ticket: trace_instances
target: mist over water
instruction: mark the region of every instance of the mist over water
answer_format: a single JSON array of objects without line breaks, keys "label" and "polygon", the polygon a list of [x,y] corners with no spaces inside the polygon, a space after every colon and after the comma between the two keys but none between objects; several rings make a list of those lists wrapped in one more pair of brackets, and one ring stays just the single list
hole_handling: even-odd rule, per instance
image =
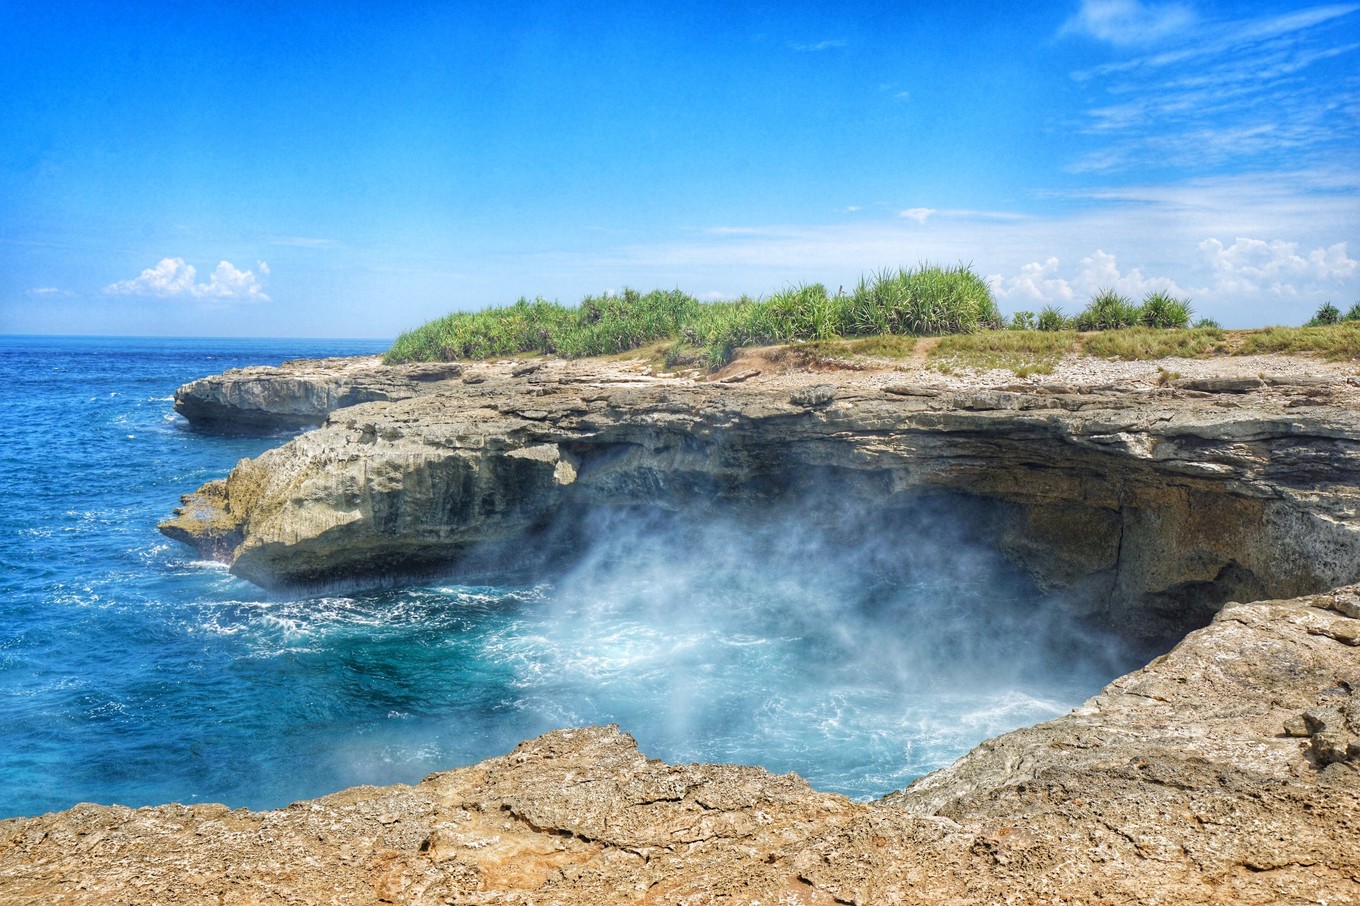
[{"label": "mist over water", "polygon": [[470,587],[452,583],[299,599],[269,596],[161,537],[153,528],[181,494],[281,440],[216,438],[192,432],[172,414],[168,395],[185,380],[244,362],[278,360],[277,349],[228,344],[227,355],[163,342],[86,347],[10,340],[0,346],[0,378],[17,391],[10,404],[15,433],[0,463],[0,477],[20,500],[0,515],[0,816],[65,808],[81,800],[137,805],[173,801],[272,807],[357,784],[404,782],[505,752],[525,738],[558,727],[618,722],[652,758],[750,763],[803,774],[817,787],[863,797],[882,795],[950,762],[986,737],[1063,713],[1136,663],[1117,643],[1076,625],[981,539],[982,512],[964,499],[941,497],[872,508],[834,489],[771,506],[708,507],[703,514],[608,510],[576,514],[556,531],[577,538],[581,555],[570,568],[523,586]]},{"label": "mist over water", "polygon": [[1119,642],[1073,622],[973,531],[978,507],[958,498],[935,498],[875,509],[833,493],[759,509],[735,508],[705,515],[603,512],[581,528],[591,541],[583,563],[558,581],[541,611],[539,632],[527,655],[526,691],[573,689],[582,712],[559,711],[568,723],[619,721],[639,739],[645,752],[672,760],[722,760],[759,764],[775,771],[796,770],[820,787],[862,797],[883,795],[954,759],[987,736],[1059,715],[1135,664]]}]

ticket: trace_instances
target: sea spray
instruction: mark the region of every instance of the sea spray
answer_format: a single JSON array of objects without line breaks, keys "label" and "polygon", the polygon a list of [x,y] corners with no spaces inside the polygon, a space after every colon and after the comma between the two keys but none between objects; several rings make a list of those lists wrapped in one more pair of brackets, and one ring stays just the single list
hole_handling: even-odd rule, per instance
[{"label": "sea spray", "polygon": [[507,751],[521,740],[555,727],[614,722],[635,735],[648,755],[673,760],[723,760],[801,772],[819,787],[862,797],[882,795],[953,759],[985,737],[1063,712],[1133,664],[1118,644],[1071,620],[986,542],[986,510],[963,496],[864,501],[834,489],[776,502],[728,501],[681,513],[604,509],[573,512],[550,532],[574,540],[572,562],[516,586],[471,586],[448,581],[368,593],[294,599],[266,594],[158,536],[154,526],[179,496],[283,439],[222,438],[196,433],[171,414],[168,398],[177,384],[231,365],[347,349],[143,341],[7,341],[0,354],[14,422],[0,477],[23,498],[2,515],[5,541],[0,610],[0,815],[31,814],[85,800],[140,805],[174,800],[269,808],[359,783],[405,782]]}]

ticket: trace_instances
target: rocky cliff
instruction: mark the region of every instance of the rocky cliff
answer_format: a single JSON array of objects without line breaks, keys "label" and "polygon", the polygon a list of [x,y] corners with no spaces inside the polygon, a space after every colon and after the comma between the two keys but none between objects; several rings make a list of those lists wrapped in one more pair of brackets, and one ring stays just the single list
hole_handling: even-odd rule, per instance
[{"label": "rocky cliff", "polygon": [[814,791],[794,775],[775,776],[754,767],[668,764],[648,759],[617,728],[566,729],[522,744],[504,757],[430,777],[415,787],[357,788],[263,814],[208,805],[132,809],[85,805],[54,815],[0,822],[0,901],[15,904],[710,904],[976,904],[981,903],[1360,904],[1360,589],[1352,585],[1325,595],[1228,607],[1163,658],[1115,682],[1069,716],[992,740],[950,767],[881,802],[861,803]]},{"label": "rocky cliff", "polygon": [[[162,531],[230,564],[234,573],[269,588],[296,588],[397,580],[415,575],[483,569],[503,544],[536,562],[570,554],[568,533],[550,531],[589,506],[701,508],[829,492],[882,508],[930,493],[982,505],[978,530],[1081,614],[1148,644],[1168,644],[1208,620],[1223,601],[1292,596],[1360,579],[1360,385],[1343,373],[1319,376],[1261,362],[1158,383],[1153,372],[1113,381],[1099,372],[1040,380],[968,380],[891,368],[732,374],[728,381],[652,375],[633,363],[544,362],[467,365],[457,378],[428,383],[419,396],[333,410],[325,425],[236,468],[227,479],[190,494]],[[229,400],[242,381],[229,375],[194,392]],[[291,375],[282,376],[288,395],[301,396]]]},{"label": "rocky cliff", "polygon": [[188,383],[175,391],[174,408],[195,426],[211,430],[240,431],[268,431],[320,426],[331,411],[365,402],[402,400],[420,395],[436,383],[459,376],[462,368],[456,364],[421,364],[393,367],[384,366],[378,356],[344,359],[294,360],[277,367],[260,366],[237,369]]},{"label": "rocky cliff", "polygon": [[884,508],[927,495],[968,509],[984,535],[1065,598],[1072,611],[1154,644],[1192,629],[1178,645],[1063,718],[987,741],[958,762],[876,803],[856,803],[754,767],[668,764],[648,759],[616,728],[567,729],[524,743],[509,755],[430,777],[415,787],[358,788],[272,812],[171,805],[139,809],[83,805],[59,814],[0,822],[0,901],[7,903],[744,903],[1360,903],[1360,585],[1360,508],[1360,384],[1351,367],[1276,360],[1177,363],[1182,379],[1153,364],[1067,363],[1051,378],[967,377],[893,366],[809,373],[747,362],[714,382],[653,374],[635,363],[481,363],[377,402],[344,406],[330,365],[270,380],[268,371],[206,380],[192,395],[219,399],[217,422],[310,397],[328,422],[193,493],[163,529],[261,584],[284,587],[478,569],[498,542],[544,559],[572,553],[553,528],[590,507],[663,507],[683,512],[819,493]]}]

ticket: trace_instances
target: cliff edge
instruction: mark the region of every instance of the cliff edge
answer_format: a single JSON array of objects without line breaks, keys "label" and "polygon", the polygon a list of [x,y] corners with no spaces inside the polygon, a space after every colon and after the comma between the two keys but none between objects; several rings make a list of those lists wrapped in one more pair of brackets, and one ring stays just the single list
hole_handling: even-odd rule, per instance
[{"label": "cliff edge", "polygon": [[1007,373],[965,377],[889,366],[810,371],[739,362],[715,381],[653,373],[639,363],[547,360],[466,364],[458,378],[430,384],[420,396],[334,409],[324,425],[237,467],[188,497],[161,531],[231,565],[233,573],[270,589],[310,589],[401,581],[429,575],[472,575],[510,558],[528,572],[571,554],[569,532],[551,531],[592,507],[735,508],[816,493],[888,508],[928,494],[967,502],[981,513],[978,530],[1049,590],[1065,595],[1075,612],[1163,650],[1230,600],[1278,599],[1360,581],[1360,380],[1341,367],[1276,358],[1176,363],[1187,375],[1169,380],[1156,363],[1075,362],[1052,376],[1021,381]]}]

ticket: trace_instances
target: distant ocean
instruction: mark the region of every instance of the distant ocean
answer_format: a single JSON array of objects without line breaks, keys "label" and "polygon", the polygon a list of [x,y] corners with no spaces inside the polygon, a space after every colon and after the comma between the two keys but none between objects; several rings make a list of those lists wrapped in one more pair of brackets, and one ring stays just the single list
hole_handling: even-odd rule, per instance
[{"label": "distant ocean", "polygon": [[[526,588],[432,584],[373,593],[303,598],[267,594],[158,534],[155,527],[187,492],[287,438],[220,437],[197,432],[173,412],[172,393],[185,381],[233,367],[295,358],[376,353],[385,345],[366,341],[40,338],[0,336],[0,387],[6,435],[0,452],[0,762],[0,817],[37,814],[87,801],[135,806],[174,801],[270,808],[362,783],[415,782],[426,774],[506,752],[521,740],[555,727],[615,722],[638,737],[645,754],[670,760],[726,760],[800,772],[818,787],[862,797],[886,794],[996,733],[1063,713],[1127,666],[1118,653],[1071,659],[1056,676],[1033,660],[988,674],[999,650],[1032,648],[1045,631],[1026,611],[994,606],[1019,581],[986,556],[951,575],[897,577],[877,556],[840,570],[776,562],[785,538],[753,539],[751,555],[733,556],[731,538],[715,527],[713,547],[677,547],[665,526],[621,532],[577,572]],[[960,637],[972,640],[947,656],[976,682],[926,677],[922,672]]]}]

